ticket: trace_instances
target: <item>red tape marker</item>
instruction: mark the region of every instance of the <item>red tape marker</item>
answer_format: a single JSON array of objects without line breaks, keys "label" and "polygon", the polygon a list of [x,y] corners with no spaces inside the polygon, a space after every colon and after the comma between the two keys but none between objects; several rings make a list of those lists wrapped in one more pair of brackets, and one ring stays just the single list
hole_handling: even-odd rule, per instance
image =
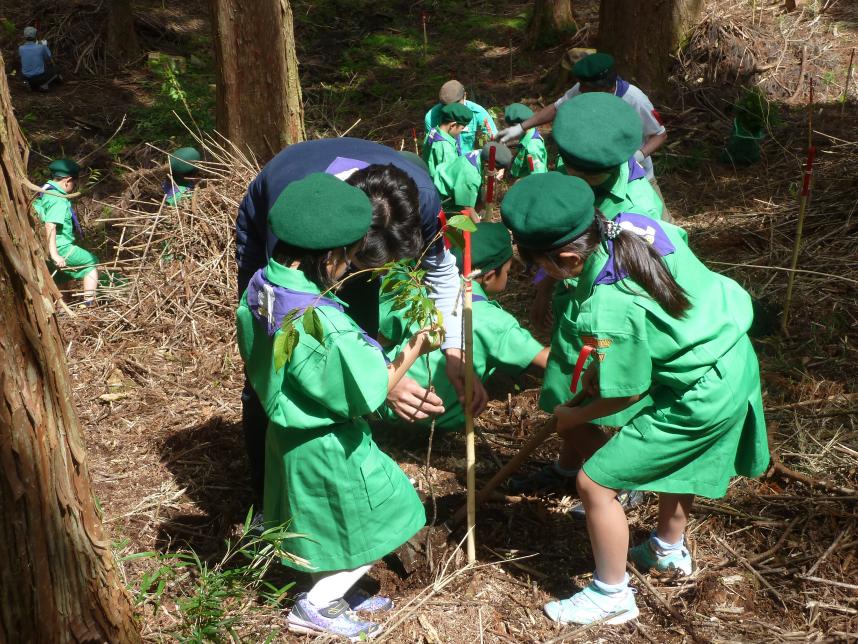
[{"label": "red tape marker", "polygon": [[528,155],[527,157],[529,166],[529,169],[532,173],[534,170],[534,163],[532,155]]},{"label": "red tape marker", "polygon": [[584,365],[595,349],[593,346],[585,345],[582,349],[579,354],[574,368],[572,381],[570,387],[570,392],[574,394],[576,393]]},{"label": "red tape marker", "polygon": [[[465,276],[469,276],[472,271],[471,244],[471,235],[470,231],[463,231],[464,244],[463,255],[463,271]],[[470,289],[470,281],[466,279],[466,288]]]},{"label": "red tape marker", "polygon": [[811,146],[808,150],[801,195],[805,197],[809,195],[810,189],[810,183],[812,176],[814,159],[815,161],[816,150],[815,146]]}]

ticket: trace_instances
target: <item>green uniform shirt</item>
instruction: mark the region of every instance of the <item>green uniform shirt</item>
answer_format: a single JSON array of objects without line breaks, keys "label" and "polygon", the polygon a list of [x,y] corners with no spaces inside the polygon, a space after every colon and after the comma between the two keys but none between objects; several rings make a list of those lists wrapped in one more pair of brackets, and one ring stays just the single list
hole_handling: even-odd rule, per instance
[{"label": "green uniform shirt", "polygon": [[[568,400],[572,396],[569,392],[577,352],[572,349],[572,340],[577,334],[576,326],[577,306],[572,296],[578,280],[573,278],[557,284],[552,297],[552,308],[554,315],[554,327],[552,333],[551,350],[540,396],[540,405],[543,410],[550,412],[558,405]],[[632,212],[645,215],[656,220],[661,220],[663,203],[646,178],[629,181],[629,164],[622,164],[616,180],[608,186],[601,186],[596,195],[595,205],[609,220],[623,212]],[[677,232],[687,244],[687,234],[681,228]]]},{"label": "green uniform shirt", "polygon": [[459,144],[457,140],[439,128],[434,128],[429,133],[425,142],[422,156],[429,168],[429,176],[434,177],[438,166],[453,160],[459,157]]},{"label": "green uniform shirt", "polygon": [[[547,158],[547,153],[544,141],[536,128],[532,128],[526,132],[520,141],[519,146],[519,150],[510,167],[510,173],[513,178],[522,178],[531,174],[548,173]],[[533,163],[533,171],[530,170],[530,159]]]},{"label": "green uniform shirt", "polygon": [[34,201],[33,206],[43,223],[51,223],[56,224],[56,245],[59,252],[75,242],[75,235],[73,221],[71,200],[51,194],[52,190],[64,195],[68,194],[54,182],[50,180],[47,184],[48,189]]},{"label": "green uniform shirt", "polygon": [[457,212],[467,207],[471,208],[475,207],[479,199],[482,182],[482,176],[480,156],[479,152],[474,151],[441,164],[436,167],[432,179],[441,196],[442,206],[446,213]]},{"label": "green uniform shirt", "polygon": [[[462,153],[470,152],[475,149],[476,134],[483,131],[490,140],[498,131],[491,116],[482,106],[466,99],[464,103],[474,114],[472,119],[460,137]],[[440,111],[443,106],[440,102],[428,110],[424,118],[424,128],[427,133],[440,124]]]},{"label": "green uniform shirt", "polygon": [[688,295],[692,306],[681,319],[673,318],[630,277],[613,284],[593,285],[608,256],[601,248],[587,259],[575,290],[578,335],[572,349],[579,351],[585,344],[595,348],[599,361],[599,385],[601,397],[608,398],[645,394],[644,400],[616,415],[610,424],[626,426],[584,468],[601,485],[718,497],[724,494],[730,477],[738,473],[755,477],[769,464],[757,362],[747,336],[753,316],[750,296],[735,281],[709,270],[687,247],[681,229],[666,223],[660,224],[677,250],[663,257],[669,270]]},{"label": "green uniform shirt", "polygon": [[[543,347],[517,320],[496,302],[488,299],[482,288],[477,282],[473,282],[474,366],[475,374],[484,382],[497,370],[516,376],[527,368]],[[442,399],[446,412],[436,419],[436,428],[448,430],[460,430],[464,423],[464,414],[455,389],[447,377],[445,354],[439,349],[428,354],[428,365],[425,357],[420,356],[407,374],[425,388],[434,385],[435,393]],[[386,352],[392,361],[416,329],[408,329],[400,310],[394,307],[393,298],[383,296],[380,305],[380,329],[385,337],[397,343]],[[385,420],[396,422],[399,418],[386,406],[382,415]],[[431,418],[416,423],[425,426],[431,425]]]},{"label": "green uniform shirt", "polygon": [[[273,525],[288,524],[290,531],[307,535],[284,543],[284,549],[309,561],[317,571],[351,569],[374,561],[398,547],[425,524],[425,515],[417,494],[399,467],[374,444],[367,422],[361,417],[382,406],[387,394],[388,371],[382,353],[363,338],[360,328],[344,313],[326,305],[316,309],[324,330],[324,347],[305,331],[300,321],[295,327],[300,337],[289,362],[278,373],[273,366],[273,345],[281,329],[272,337],[252,313],[244,293],[237,312],[238,344],[251,383],[269,417],[266,445],[264,516]],[[272,260],[265,269],[265,277],[276,286],[318,295],[319,289],[300,272],[282,266]],[[298,567],[285,558],[284,565]]]}]

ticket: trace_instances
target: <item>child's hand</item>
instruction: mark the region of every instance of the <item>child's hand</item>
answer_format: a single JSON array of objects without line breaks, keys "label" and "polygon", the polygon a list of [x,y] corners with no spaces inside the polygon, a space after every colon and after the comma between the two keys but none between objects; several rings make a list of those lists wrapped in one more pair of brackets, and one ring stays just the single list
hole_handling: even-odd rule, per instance
[{"label": "child's hand", "polygon": [[412,339],[418,349],[420,355],[427,354],[434,350],[439,348],[443,339],[443,328],[434,324],[433,326],[422,329],[415,334]]},{"label": "child's hand", "polygon": [[554,412],[556,419],[556,431],[561,434],[581,424],[580,415],[580,408],[576,406],[570,406],[567,404],[560,404],[555,407]]}]

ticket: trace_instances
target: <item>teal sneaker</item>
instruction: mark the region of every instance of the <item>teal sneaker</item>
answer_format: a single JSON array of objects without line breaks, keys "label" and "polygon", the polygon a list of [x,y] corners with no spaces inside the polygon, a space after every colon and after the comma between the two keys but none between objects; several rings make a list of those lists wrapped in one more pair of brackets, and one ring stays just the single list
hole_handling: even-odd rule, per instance
[{"label": "teal sneaker", "polygon": [[633,589],[627,588],[624,592],[615,594],[607,594],[600,591],[592,582],[586,588],[567,599],[553,601],[546,604],[544,610],[547,616],[554,621],[569,624],[588,624],[605,619],[605,623],[614,625],[624,623],[637,618],[640,613],[635,601]]},{"label": "teal sneaker", "polygon": [[642,572],[654,568],[657,572],[670,573],[680,573],[684,575],[692,575],[693,563],[689,551],[684,545],[679,549],[663,553],[654,548],[652,540],[648,539],[642,543],[631,548],[629,552],[629,560]]}]

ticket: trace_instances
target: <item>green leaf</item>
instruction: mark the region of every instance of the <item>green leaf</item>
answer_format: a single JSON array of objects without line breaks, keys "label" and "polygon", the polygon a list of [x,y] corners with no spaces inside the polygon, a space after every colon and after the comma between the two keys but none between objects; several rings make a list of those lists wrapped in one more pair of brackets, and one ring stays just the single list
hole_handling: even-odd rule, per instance
[{"label": "green leaf", "polygon": [[324,329],[314,306],[308,306],[305,311],[302,318],[302,322],[305,332],[315,339],[320,344],[324,344]]},{"label": "green leaf", "polygon": [[460,249],[464,249],[464,238],[463,233],[459,230],[455,228],[448,228],[445,233],[446,237],[450,242],[453,247]]},{"label": "green leaf", "polygon": [[281,333],[275,338],[273,350],[273,354],[275,371],[280,371],[291,358],[294,349],[298,342],[299,338],[297,330],[291,325],[288,326],[284,325]]},{"label": "green leaf", "polygon": [[471,232],[475,232],[477,229],[475,224],[471,218],[465,215],[458,214],[452,217],[447,221],[448,227]]}]

